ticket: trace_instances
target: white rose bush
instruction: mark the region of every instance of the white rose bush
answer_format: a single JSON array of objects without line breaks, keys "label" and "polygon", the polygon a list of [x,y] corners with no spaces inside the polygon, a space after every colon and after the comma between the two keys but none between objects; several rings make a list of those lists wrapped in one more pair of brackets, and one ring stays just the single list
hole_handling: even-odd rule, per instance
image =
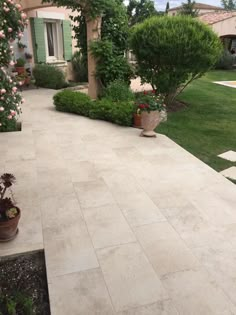
[{"label": "white rose bush", "polygon": [[13,58],[14,55],[12,43],[14,40],[22,38],[23,34],[24,28],[28,23],[26,15],[22,10],[21,4],[17,4],[12,0],[0,0],[0,132],[7,131],[16,131],[16,123],[20,113],[21,113],[21,105],[24,101],[18,91],[16,82],[10,74],[11,67],[15,65]]}]

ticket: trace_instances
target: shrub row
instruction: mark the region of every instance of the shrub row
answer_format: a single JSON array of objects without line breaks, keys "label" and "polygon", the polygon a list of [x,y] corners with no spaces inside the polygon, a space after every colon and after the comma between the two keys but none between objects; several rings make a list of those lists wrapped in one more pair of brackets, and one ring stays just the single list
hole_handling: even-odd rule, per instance
[{"label": "shrub row", "polygon": [[67,86],[67,84],[65,80],[65,76],[63,72],[58,68],[54,66],[45,64],[39,64],[34,67],[33,71],[33,75],[35,79],[35,85],[39,87],[49,88],[50,89],[59,89],[63,88]]},{"label": "shrub row", "polygon": [[107,121],[121,125],[128,126],[132,126],[132,120],[133,116],[134,106],[132,101],[114,101],[109,98],[103,98],[97,101],[93,101],[86,95],[80,92],[76,92],[67,90],[57,93],[54,97],[54,104],[57,110],[60,111],[73,113],[84,116],[89,117],[93,119],[98,119]]}]

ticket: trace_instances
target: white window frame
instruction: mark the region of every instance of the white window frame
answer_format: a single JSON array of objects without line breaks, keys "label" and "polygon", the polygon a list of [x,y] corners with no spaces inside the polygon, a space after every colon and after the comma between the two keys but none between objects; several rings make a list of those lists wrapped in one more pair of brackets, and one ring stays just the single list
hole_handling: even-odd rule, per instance
[{"label": "white window frame", "polygon": [[[51,63],[64,60],[63,59],[63,40],[62,35],[63,37],[62,29],[62,25],[61,20],[51,19],[44,19],[44,32],[46,51],[46,59],[48,63]],[[46,23],[51,23],[53,24],[53,28],[54,48],[54,56],[49,56],[48,46],[48,42],[47,33]]]}]

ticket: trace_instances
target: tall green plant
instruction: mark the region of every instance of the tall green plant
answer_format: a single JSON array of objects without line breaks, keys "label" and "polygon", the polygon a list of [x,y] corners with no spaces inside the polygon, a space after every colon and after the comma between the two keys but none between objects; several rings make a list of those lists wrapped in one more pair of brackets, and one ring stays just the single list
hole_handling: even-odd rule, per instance
[{"label": "tall green plant", "polygon": [[[119,63],[123,64],[118,72],[114,71],[120,67],[114,66],[113,68],[113,72],[110,77],[116,79],[116,73],[120,79],[120,73],[126,63],[124,59],[124,54],[127,49],[128,45],[128,36],[129,32],[128,21],[128,17],[126,13],[126,9],[124,5],[122,0],[110,0],[109,3],[104,10],[103,15],[101,29],[101,42],[92,45],[92,50],[96,50],[95,54],[99,60],[103,60],[104,56],[104,50],[101,49],[109,42],[112,47],[112,56],[116,64]],[[87,40],[86,21],[85,16],[81,15],[76,15],[75,17],[71,16],[71,18],[74,23],[73,29],[77,40],[77,45],[80,49],[81,55],[81,59],[87,68]],[[97,70],[97,75],[100,79],[102,83],[106,85],[108,76],[108,74],[105,79],[100,77],[104,71],[109,72],[111,66],[107,61],[102,65],[98,65]],[[102,54],[98,56],[99,50]],[[125,65],[125,70],[127,67]]]},{"label": "tall green plant", "polygon": [[90,46],[91,51],[94,56],[97,60],[96,76],[98,77],[103,87],[107,86],[112,82],[116,80],[120,80],[126,82],[129,86],[131,77],[132,77],[133,73],[131,66],[128,62],[124,55],[118,53],[115,45],[111,41],[107,40],[102,40],[100,41],[93,42]]},{"label": "tall green plant", "polygon": [[157,92],[165,95],[167,103],[171,103],[174,99],[189,83],[198,78],[214,66],[222,51],[222,45],[216,34],[207,26],[195,19],[183,16],[171,17],[166,16],[162,17],[153,17],[134,27],[131,36],[131,46],[136,57],[138,65],[137,74],[141,76],[142,82],[150,83]]}]

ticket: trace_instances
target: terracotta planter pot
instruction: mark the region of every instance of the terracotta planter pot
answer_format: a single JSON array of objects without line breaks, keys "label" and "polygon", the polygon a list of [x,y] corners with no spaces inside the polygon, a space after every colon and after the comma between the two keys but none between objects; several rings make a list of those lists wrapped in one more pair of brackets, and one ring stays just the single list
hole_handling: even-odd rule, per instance
[{"label": "terracotta planter pot", "polygon": [[18,74],[22,74],[25,73],[25,68],[23,67],[15,67],[15,69]]},{"label": "terracotta planter pot", "polygon": [[156,137],[156,132],[155,134],[154,130],[159,124],[161,120],[161,116],[159,111],[151,111],[150,113],[146,112],[142,112],[141,114],[141,118],[143,130],[141,134],[141,136],[150,137]]},{"label": "terracotta planter pot", "polygon": [[18,223],[20,219],[21,214],[20,209],[16,207],[16,208],[18,211],[18,215],[14,218],[7,221],[0,222],[0,242],[4,242],[9,241],[15,238],[17,234],[18,230]]},{"label": "terracotta planter pot", "polygon": [[139,114],[134,114],[134,127],[138,128],[142,128],[141,117],[141,115]]},{"label": "terracotta planter pot", "polygon": [[28,86],[30,83],[30,77],[27,77],[24,82],[24,84]]}]

